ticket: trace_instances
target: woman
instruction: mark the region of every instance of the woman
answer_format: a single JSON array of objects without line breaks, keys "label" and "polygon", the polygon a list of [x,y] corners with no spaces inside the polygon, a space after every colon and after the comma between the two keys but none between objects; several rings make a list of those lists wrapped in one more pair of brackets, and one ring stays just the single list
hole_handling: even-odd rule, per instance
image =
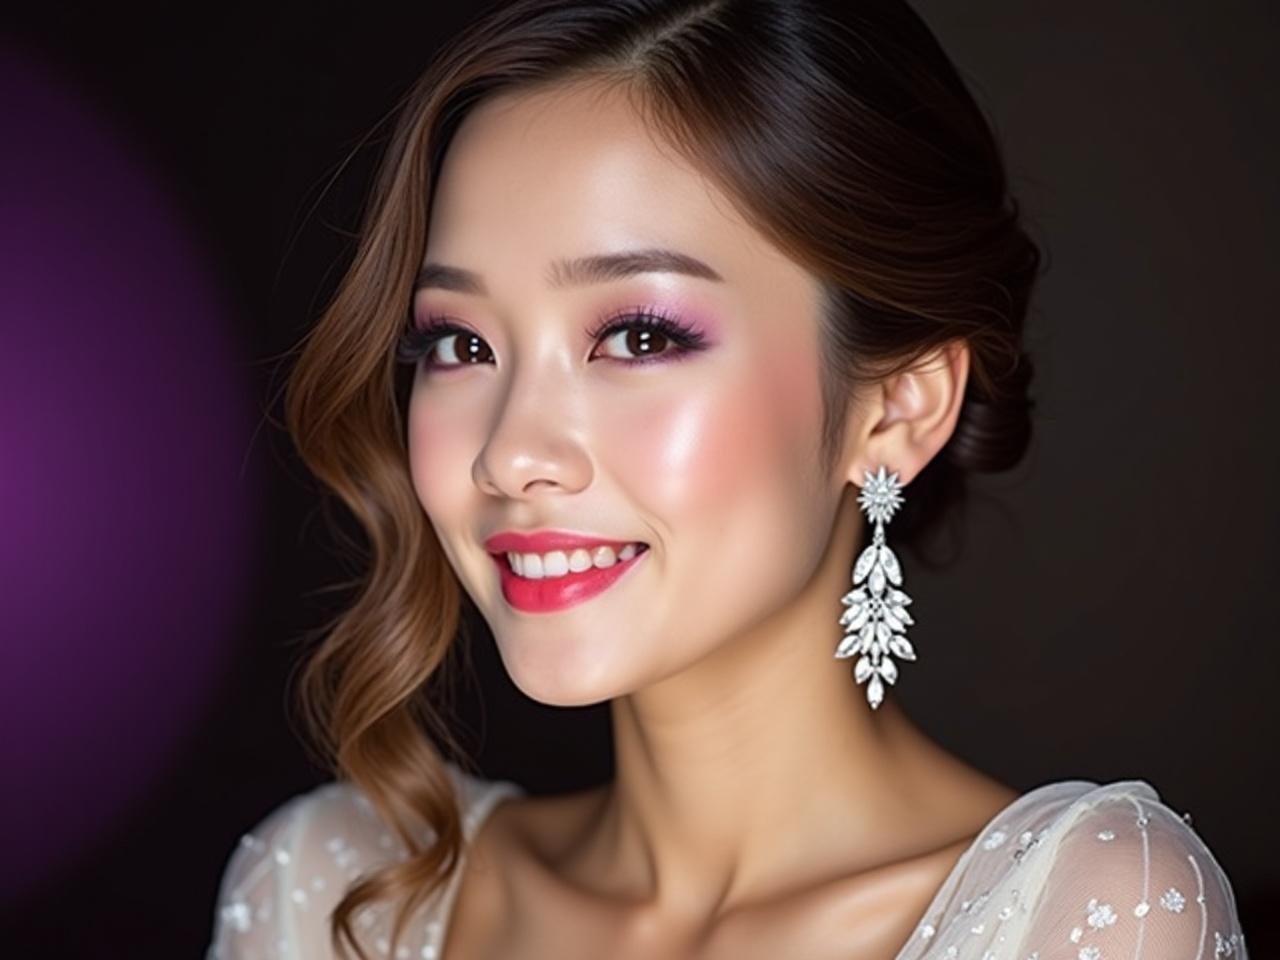
[{"label": "woman", "polygon": [[[1031,367],[1020,338],[1040,254],[1020,225],[990,128],[928,29],[904,3],[767,0],[524,0],[492,9],[446,49],[404,101],[351,269],[304,349],[289,387],[289,427],[307,463],[352,509],[369,534],[373,562],[361,592],[305,666],[301,701],[338,779],[281,805],[245,837],[225,869],[211,957],[616,958],[1154,958],[1246,955],[1230,885],[1208,848],[1146,781],[1056,781],[1021,794],[942,750],[911,724],[890,693],[913,660],[905,550],[920,558],[959,505],[967,473],[1011,468],[1029,444]],[[454,640],[464,595],[487,621],[512,681],[543,704],[611,703],[617,777],[598,789],[539,799],[444,761],[434,742],[450,742],[423,693]]]}]

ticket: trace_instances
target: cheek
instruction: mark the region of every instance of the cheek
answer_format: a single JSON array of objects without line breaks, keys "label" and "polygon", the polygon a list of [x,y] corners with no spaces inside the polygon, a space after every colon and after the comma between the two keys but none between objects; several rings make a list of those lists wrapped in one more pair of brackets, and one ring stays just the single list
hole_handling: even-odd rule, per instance
[{"label": "cheek", "polygon": [[623,497],[655,528],[658,549],[648,589],[632,615],[619,619],[645,634],[612,655],[620,659],[613,685],[620,688],[676,671],[768,619],[797,596],[822,558],[828,536],[830,506],[807,458],[820,426],[821,402],[810,359],[763,351],[753,362],[719,366],[646,398],[624,417],[616,405],[596,433],[603,458],[625,490]]},{"label": "cheek", "polygon": [[474,456],[474,426],[467,421],[465,410],[452,410],[439,394],[428,399],[422,391],[416,391],[409,403],[407,424],[408,454],[413,486],[420,502],[430,517],[459,517],[459,513],[452,509],[467,497],[470,480],[471,461]]},{"label": "cheek", "polygon": [[647,396],[643,404],[629,410],[614,409],[599,418],[600,457],[627,490],[627,497],[657,525],[661,534],[676,542],[683,540],[715,511],[723,508],[730,491],[741,481],[743,470],[757,469],[769,458],[768,445],[755,430],[756,408],[750,392],[729,386],[706,384],[694,390],[678,389]]},{"label": "cheek", "polygon": [[757,525],[762,516],[794,523],[796,510],[813,507],[814,481],[811,452],[821,423],[821,400],[810,359],[798,352],[788,355],[775,353],[735,370],[711,370],[694,385],[684,383],[646,399],[643,408],[630,411],[624,422],[610,423],[597,434],[608,445],[603,454],[609,463],[621,465],[621,478],[634,502],[643,506],[676,544],[686,542],[690,531],[718,533],[717,528],[744,520]]}]

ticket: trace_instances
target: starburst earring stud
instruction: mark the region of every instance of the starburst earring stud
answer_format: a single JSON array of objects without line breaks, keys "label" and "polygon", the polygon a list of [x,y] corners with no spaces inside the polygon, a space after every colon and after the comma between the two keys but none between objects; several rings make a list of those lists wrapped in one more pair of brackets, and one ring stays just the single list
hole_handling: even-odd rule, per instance
[{"label": "starburst earring stud", "polygon": [[885,542],[884,528],[903,501],[897,472],[887,475],[882,464],[876,474],[864,470],[864,482],[858,498],[860,506],[875,527],[871,543],[860,553],[853,568],[852,581],[854,589],[840,599],[847,608],[838,620],[847,634],[834,652],[837,659],[859,656],[854,669],[855,680],[859,685],[869,680],[865,694],[872,709],[878,708],[884,697],[884,683],[895,684],[898,673],[891,654],[905,660],[917,660],[916,654],[905,634],[906,626],[915,622],[905,608],[913,602],[906,593],[896,588],[902,584],[902,573],[898,558]]}]

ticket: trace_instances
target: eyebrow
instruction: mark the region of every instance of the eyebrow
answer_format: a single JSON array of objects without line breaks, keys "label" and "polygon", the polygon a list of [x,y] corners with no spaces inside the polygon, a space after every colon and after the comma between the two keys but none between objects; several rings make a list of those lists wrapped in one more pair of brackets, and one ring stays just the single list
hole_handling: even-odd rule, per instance
[{"label": "eyebrow", "polygon": [[[723,277],[703,261],[677,251],[652,248],[647,249],[553,261],[547,275],[548,283],[554,288],[591,284],[624,278],[639,274],[657,272],[676,273],[723,283]],[[443,289],[466,294],[488,296],[488,291],[480,275],[472,271],[429,261],[421,268],[413,291],[429,288]]]}]

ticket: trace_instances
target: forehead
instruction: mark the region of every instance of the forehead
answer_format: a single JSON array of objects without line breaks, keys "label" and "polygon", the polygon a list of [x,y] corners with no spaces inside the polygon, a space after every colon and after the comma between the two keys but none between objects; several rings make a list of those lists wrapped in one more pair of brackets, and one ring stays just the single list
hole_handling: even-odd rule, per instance
[{"label": "forehead", "polygon": [[461,124],[444,158],[431,210],[427,259],[477,266],[480,270],[542,270],[548,260],[639,247],[674,248],[711,261],[728,280],[735,272],[758,270],[761,260],[783,259],[739,214],[718,186],[694,167],[647,122],[621,88],[581,83],[536,91],[504,94],[479,104]]}]

